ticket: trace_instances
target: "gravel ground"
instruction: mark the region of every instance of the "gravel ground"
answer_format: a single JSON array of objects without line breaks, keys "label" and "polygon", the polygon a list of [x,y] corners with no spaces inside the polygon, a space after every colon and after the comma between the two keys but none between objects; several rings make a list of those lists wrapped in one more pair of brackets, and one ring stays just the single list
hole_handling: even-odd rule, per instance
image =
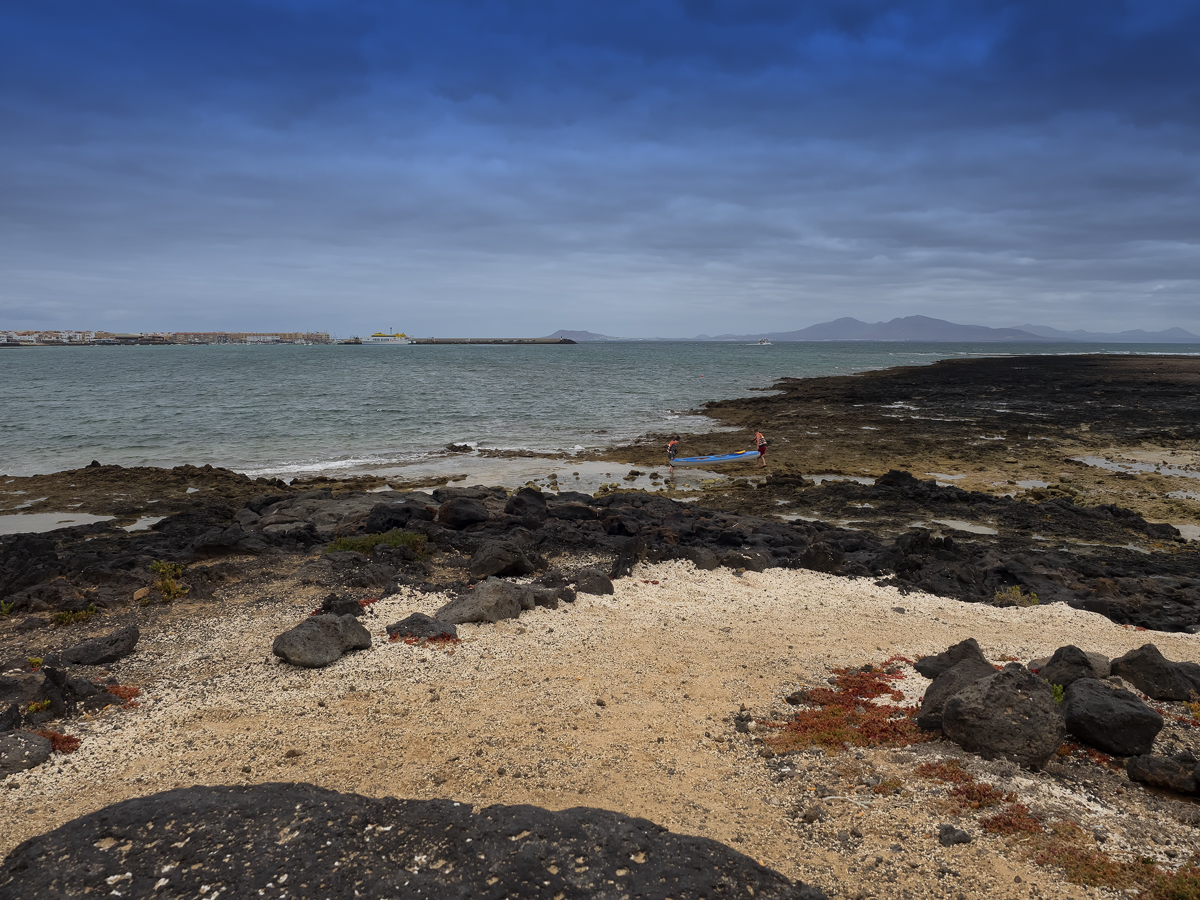
[{"label": "gravel ground", "polygon": [[[724,841],[773,868],[844,897],[1090,897],[1097,891],[1060,883],[1053,870],[1034,866],[1003,839],[981,834],[973,818],[949,819],[944,787],[913,777],[916,762],[955,755],[978,777],[1019,793],[1023,801],[1105,833],[1105,849],[1134,850],[1177,865],[1200,848],[1197,828],[1187,823],[1199,807],[1147,791],[1104,769],[1054,761],[1043,774],[968,758],[945,741],[902,751],[874,749],[828,755],[817,751],[766,759],[758,733],[735,733],[730,717],[743,708],[764,719],[787,714],[783,697],[802,686],[824,683],[831,668],[934,653],[965,637],[975,636],[989,657],[1036,658],[1068,643],[1116,656],[1151,640],[1172,659],[1200,659],[1200,636],[1138,632],[1063,605],[1001,610],[803,570],[701,572],[683,562],[638,567],[609,597],[586,596],[555,611],[540,608],[498,625],[460,626],[462,643],[446,649],[387,642],[383,626],[413,611],[432,613],[446,598],[404,592],[378,602],[366,621],[376,645],[322,670],[298,670],[270,656],[271,640],[318,605],[320,590],[287,580],[272,587],[273,601],[232,588],[215,603],[146,630],[136,653],[111,667],[111,675],[142,690],[136,709],[112,709],[64,728],[83,739],[79,750],[3,782],[0,854],[31,836],[118,800],[185,785],[299,781],[375,796],[448,797],[477,805],[530,803],[553,809],[591,805],[651,819],[671,829]],[[976,836],[973,843],[944,849],[937,841],[937,824],[950,820]],[[861,785],[872,776],[902,781],[904,792],[880,798]],[[798,816],[822,794],[825,819],[810,825]],[[904,688],[915,699],[929,683],[908,668]],[[1172,740],[1193,740],[1175,728]]]}]

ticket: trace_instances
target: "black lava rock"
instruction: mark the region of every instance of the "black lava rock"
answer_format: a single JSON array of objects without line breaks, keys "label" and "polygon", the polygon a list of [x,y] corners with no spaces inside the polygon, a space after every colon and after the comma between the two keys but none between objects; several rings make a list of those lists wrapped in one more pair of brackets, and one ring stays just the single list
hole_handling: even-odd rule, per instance
[{"label": "black lava rock", "polygon": [[60,655],[64,662],[79,665],[100,665],[114,662],[132,653],[140,637],[139,629],[135,626],[130,626],[111,633],[105,636],[87,641],[69,648]]},{"label": "black lava rock", "polygon": [[371,637],[366,628],[352,615],[339,616],[324,614],[311,617],[278,637],[273,641],[272,650],[274,655],[293,665],[308,668],[319,668],[329,665],[341,657],[346,651],[371,648]]},{"label": "black lava rock", "polygon": [[1161,715],[1149,707],[1130,691],[1119,689],[1093,678],[1082,678],[1072,682],[1066,689],[1063,710],[1067,731],[1082,741],[1105,752],[1119,756],[1135,756],[1149,753],[1156,737],[1164,723]]},{"label": "black lava rock", "polygon": [[582,569],[575,573],[574,580],[576,592],[597,595],[609,595],[614,594],[614,588],[611,579],[605,574],[596,568],[588,567]]},{"label": "black lava rock", "polygon": [[454,497],[442,503],[438,510],[437,521],[445,527],[456,530],[460,530],[475,524],[486,521],[490,516],[482,501],[465,497]]},{"label": "black lava rock", "polygon": [[920,657],[913,666],[919,673],[928,678],[934,679],[962,661],[969,658],[988,664],[975,638],[967,638],[935,656]]},{"label": "black lava rock", "polygon": [[1071,644],[1057,649],[1049,661],[1037,674],[1051,684],[1066,687],[1080,679],[1096,679],[1100,677],[1091,660],[1083,650]]},{"label": "black lava rock", "polygon": [[1112,674],[1118,676],[1132,684],[1152,699],[1178,701],[1190,699],[1192,692],[1200,692],[1200,664],[1192,662],[1172,662],[1164,657],[1154,644],[1147,644],[1112,661]]},{"label": "black lava rock", "polygon": [[967,686],[946,701],[943,709],[942,726],[946,736],[970,752],[975,752],[988,759],[1004,758],[1024,766],[1038,768],[1059,748],[1065,733],[1064,721],[1049,685],[1031,674],[1020,664],[1012,663],[989,677]]},{"label": "black lava rock", "polygon": [[458,633],[455,625],[441,621],[421,613],[413,613],[403,619],[386,627],[386,631],[389,636],[397,635],[402,638],[407,637],[424,639],[445,636],[456,638]]},{"label": "black lava rock", "polygon": [[995,669],[984,660],[969,656],[936,677],[925,693],[916,721],[919,727],[926,730],[937,731],[942,729],[943,710],[947,700],[968,686],[995,674]]},{"label": "black lava rock", "polygon": [[332,898],[379,897],[482,898],[520,897],[524,900],[645,898],[754,897],[758,900],[820,900],[827,895],[815,888],[794,882],[713,840],[672,834],[649,821],[598,809],[577,808],[554,812],[532,806],[492,806],[473,813],[471,805],[447,800],[404,800],[343,794],[304,784],[266,784],[244,787],[190,787],[117,803],[21,844],[5,859],[0,877],[0,894],[13,897],[108,896],[116,887],[126,896],[199,896],[202,885],[235,897],[255,896],[264,885],[275,884],[292,896]]}]

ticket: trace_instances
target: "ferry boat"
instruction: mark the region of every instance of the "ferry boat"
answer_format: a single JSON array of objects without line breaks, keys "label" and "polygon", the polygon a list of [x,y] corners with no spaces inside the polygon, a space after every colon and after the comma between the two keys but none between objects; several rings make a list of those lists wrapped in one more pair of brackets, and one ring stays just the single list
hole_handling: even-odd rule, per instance
[{"label": "ferry boat", "polygon": [[772,345],[772,342],[765,338],[763,338],[756,343],[760,346],[767,346]]},{"label": "ferry boat", "polygon": [[413,343],[405,333],[387,333],[377,332],[361,340],[364,345],[405,345]]}]

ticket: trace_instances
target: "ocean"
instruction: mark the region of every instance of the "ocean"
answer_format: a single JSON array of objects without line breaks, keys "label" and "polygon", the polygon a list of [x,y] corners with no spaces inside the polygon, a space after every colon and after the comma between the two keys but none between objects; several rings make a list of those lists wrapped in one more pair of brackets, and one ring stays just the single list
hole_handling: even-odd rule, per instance
[{"label": "ocean", "polygon": [[443,451],[448,443],[512,450],[573,451],[622,443],[650,431],[711,429],[711,423],[692,412],[706,401],[739,397],[770,387],[778,378],[840,374],[961,357],[1086,352],[1200,354],[1197,345],[863,343],[853,342],[756,344],[672,342],[626,342],[546,346],[207,346],[34,348],[0,351],[0,472],[13,477],[81,467],[94,459],[106,464],[161,466],[209,463],[257,476],[376,473],[409,477],[499,464]]}]

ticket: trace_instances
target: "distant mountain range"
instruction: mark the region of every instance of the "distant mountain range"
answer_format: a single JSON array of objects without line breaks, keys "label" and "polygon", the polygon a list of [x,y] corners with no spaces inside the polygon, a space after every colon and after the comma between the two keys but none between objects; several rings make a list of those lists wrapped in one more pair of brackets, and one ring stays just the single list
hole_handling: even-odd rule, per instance
[{"label": "distant mountain range", "polygon": [[818,341],[904,341],[937,342],[1083,342],[1139,343],[1200,343],[1200,336],[1176,327],[1155,333],[1137,329],[1113,334],[1078,330],[1069,332],[1043,326],[1024,325],[1011,328],[996,328],[974,325],[964,325],[924,316],[907,316],[886,322],[866,323],[851,317],[841,318],[795,331],[737,335],[698,336],[692,340],[731,341],[755,341],[765,339],[775,342]]},{"label": "distant mountain range", "polygon": [[[765,339],[775,342],[832,341],[993,342],[1015,342],[1038,343],[1063,342],[1137,343],[1200,343],[1200,336],[1177,327],[1155,332],[1148,332],[1140,329],[1113,333],[1089,332],[1083,330],[1065,331],[1045,326],[1027,325],[1005,328],[958,324],[925,316],[907,316],[886,322],[866,323],[851,317],[845,317],[794,331],[745,334],[700,335],[682,340],[705,341],[750,342]],[[640,339],[616,337],[585,331],[558,330],[547,337],[568,338],[577,342],[628,341]],[[657,338],[654,340],[676,340],[680,339]]]}]

